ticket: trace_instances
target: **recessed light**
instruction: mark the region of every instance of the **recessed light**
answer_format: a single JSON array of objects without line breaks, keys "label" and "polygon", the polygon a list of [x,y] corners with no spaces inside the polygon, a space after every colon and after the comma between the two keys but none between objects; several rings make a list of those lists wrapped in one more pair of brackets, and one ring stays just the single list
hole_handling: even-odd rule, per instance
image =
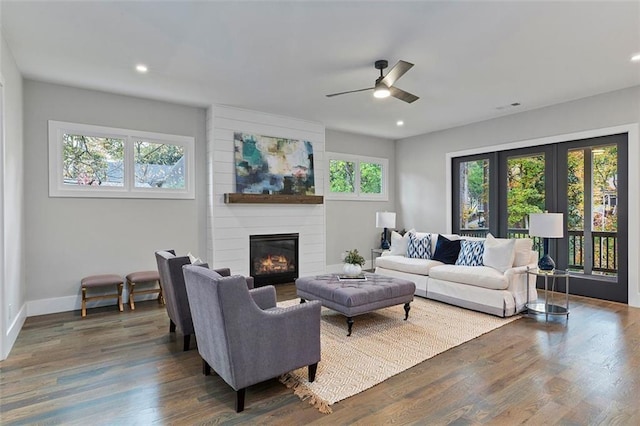
[{"label": "recessed light", "polygon": [[635,55],[631,56],[630,60],[633,62],[640,62],[640,53],[636,54],[633,54]]},{"label": "recessed light", "polygon": [[145,73],[148,72],[148,68],[146,65],[142,64],[137,64],[135,68],[137,72],[141,73]]},{"label": "recessed light", "polygon": [[404,125],[404,121],[400,120],[399,120],[396,122],[397,126],[402,126]]}]

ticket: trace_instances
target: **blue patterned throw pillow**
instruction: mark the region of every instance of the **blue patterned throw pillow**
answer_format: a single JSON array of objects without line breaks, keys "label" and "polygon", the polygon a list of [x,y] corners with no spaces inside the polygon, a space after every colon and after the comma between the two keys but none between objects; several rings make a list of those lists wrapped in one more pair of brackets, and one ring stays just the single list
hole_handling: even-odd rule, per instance
[{"label": "blue patterned throw pillow", "polygon": [[483,266],[484,241],[473,241],[461,240],[461,247],[459,255],[455,263],[456,265],[473,266]]},{"label": "blue patterned throw pillow", "polygon": [[407,257],[410,258],[427,259],[431,259],[431,235],[427,234],[423,237],[419,238],[415,233],[409,233],[409,240],[407,250]]}]

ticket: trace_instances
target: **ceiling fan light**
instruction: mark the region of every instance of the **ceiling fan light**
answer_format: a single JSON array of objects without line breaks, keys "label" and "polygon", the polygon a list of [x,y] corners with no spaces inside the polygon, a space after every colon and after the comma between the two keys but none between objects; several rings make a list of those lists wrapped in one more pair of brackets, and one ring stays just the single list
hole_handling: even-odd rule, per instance
[{"label": "ceiling fan light", "polygon": [[383,83],[379,82],[380,83],[376,83],[376,84],[373,95],[377,98],[385,98],[391,95],[388,87]]}]

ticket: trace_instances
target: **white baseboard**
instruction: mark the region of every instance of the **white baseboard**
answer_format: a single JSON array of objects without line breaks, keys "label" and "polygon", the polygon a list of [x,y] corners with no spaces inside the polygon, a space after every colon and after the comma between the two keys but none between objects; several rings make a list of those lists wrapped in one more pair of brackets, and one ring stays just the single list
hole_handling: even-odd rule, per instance
[{"label": "white baseboard", "polygon": [[[76,310],[81,308],[81,298],[80,294],[75,296],[70,296],[33,300],[27,302],[27,313],[28,317]],[[104,304],[107,302],[105,299]]]},{"label": "white baseboard", "polygon": [[0,360],[3,360],[7,358],[10,352],[13,347],[18,335],[22,328],[27,317],[27,310],[25,305],[23,305],[17,314],[14,320],[7,330],[6,339],[3,345],[3,349],[5,353],[0,354]]},{"label": "white baseboard", "polygon": [[[81,309],[81,295],[71,296],[34,300],[27,302],[27,317],[72,311]],[[116,304],[115,298],[111,299],[97,300],[87,302],[87,309],[104,306],[111,306]],[[158,295],[152,294],[143,294],[134,298],[136,302],[156,299]],[[128,307],[128,295],[123,291],[123,304]]]}]

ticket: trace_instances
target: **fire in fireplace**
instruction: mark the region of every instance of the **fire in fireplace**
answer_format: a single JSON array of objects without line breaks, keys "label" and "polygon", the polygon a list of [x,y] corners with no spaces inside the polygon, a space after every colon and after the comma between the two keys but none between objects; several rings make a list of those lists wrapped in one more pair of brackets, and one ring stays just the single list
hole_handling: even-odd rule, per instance
[{"label": "fire in fireplace", "polygon": [[256,287],[265,285],[291,282],[298,278],[298,233],[294,234],[250,235],[250,275],[254,277],[254,283]]}]

